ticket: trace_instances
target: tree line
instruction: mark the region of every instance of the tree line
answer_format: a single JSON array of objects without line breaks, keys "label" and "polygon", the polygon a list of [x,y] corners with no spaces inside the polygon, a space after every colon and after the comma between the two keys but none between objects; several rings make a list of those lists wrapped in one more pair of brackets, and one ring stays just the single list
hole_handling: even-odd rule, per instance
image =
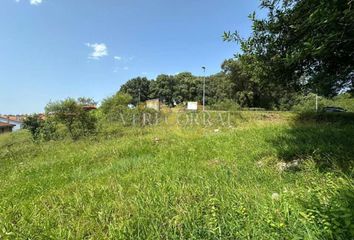
[{"label": "tree line", "polygon": [[[204,76],[195,76],[189,72],[184,72],[176,75],[167,75],[163,74],[152,80],[149,80],[145,77],[138,77],[130,80],[120,87],[119,93],[129,94],[132,98],[132,104],[137,105],[141,102],[151,99],[159,99],[168,106],[172,107],[176,105],[184,103],[188,101],[197,101],[202,102]],[[239,94],[236,88],[234,80],[230,77],[227,69],[233,61],[232,60],[224,62],[225,69],[226,70],[214,75],[205,77],[205,82],[206,105],[213,105],[219,102],[230,100],[242,106],[251,106],[252,103],[243,98]]]},{"label": "tree line", "polygon": [[[222,101],[229,100],[243,107],[260,107],[270,109],[288,109],[299,103],[299,97],[308,95],[312,93],[328,98],[332,98],[344,92],[354,95],[354,1],[348,0],[262,0],[260,6],[269,14],[263,19],[257,19],[256,13],[251,13],[249,17],[252,22],[253,33],[248,38],[244,38],[237,32],[224,32],[224,41],[233,41],[241,45],[241,53],[236,54],[234,58],[224,61],[221,72],[215,75],[207,77],[206,88],[207,104],[212,105]],[[193,75],[189,73],[183,73],[172,76],[168,75],[159,75],[154,81],[139,77],[129,81],[121,87],[120,92],[128,93],[133,96],[133,104],[153,98],[158,98],[170,106],[187,101],[201,101],[202,95],[202,77]]]}]

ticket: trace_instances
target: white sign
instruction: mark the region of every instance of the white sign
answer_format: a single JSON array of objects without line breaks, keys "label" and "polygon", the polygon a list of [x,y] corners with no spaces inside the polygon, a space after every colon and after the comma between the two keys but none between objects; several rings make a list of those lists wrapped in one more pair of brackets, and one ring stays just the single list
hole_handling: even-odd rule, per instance
[{"label": "white sign", "polygon": [[198,102],[188,102],[187,105],[187,110],[198,110]]}]

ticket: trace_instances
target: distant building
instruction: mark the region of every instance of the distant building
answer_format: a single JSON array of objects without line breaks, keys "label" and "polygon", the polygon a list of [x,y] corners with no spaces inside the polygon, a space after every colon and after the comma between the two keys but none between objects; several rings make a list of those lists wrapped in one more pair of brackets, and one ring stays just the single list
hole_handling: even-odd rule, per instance
[{"label": "distant building", "polygon": [[12,131],[15,126],[15,125],[7,123],[0,122],[0,134],[2,134],[12,132]]},{"label": "distant building", "polygon": [[12,125],[14,125],[12,129],[14,131],[20,130],[21,128],[22,122],[20,117],[18,116],[0,116],[0,123],[4,123]]},{"label": "distant building", "polygon": [[148,100],[145,102],[146,106],[146,108],[153,109],[157,111],[160,111],[160,103],[159,99],[151,99],[153,100]]}]

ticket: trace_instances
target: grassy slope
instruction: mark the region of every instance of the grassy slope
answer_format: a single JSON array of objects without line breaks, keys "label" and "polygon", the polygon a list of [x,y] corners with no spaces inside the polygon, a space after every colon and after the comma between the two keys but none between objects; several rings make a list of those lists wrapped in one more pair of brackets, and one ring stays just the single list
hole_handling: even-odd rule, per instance
[{"label": "grassy slope", "polygon": [[[245,123],[231,129],[222,128],[217,134],[213,129],[166,127],[136,128],[128,129],[118,138],[102,138],[81,140],[77,142],[65,141],[33,144],[24,133],[0,137],[0,185],[0,238],[21,239],[29,237],[36,239],[100,239],[104,238],[123,239],[273,239],[296,238],[302,239],[343,238],[353,237],[353,213],[349,210],[353,199],[353,184],[348,162],[353,162],[354,150],[354,126],[301,125],[297,126],[279,120]],[[280,173],[276,167],[277,161],[294,159],[306,159],[301,171]],[[11,146],[16,140],[19,144]]]}]

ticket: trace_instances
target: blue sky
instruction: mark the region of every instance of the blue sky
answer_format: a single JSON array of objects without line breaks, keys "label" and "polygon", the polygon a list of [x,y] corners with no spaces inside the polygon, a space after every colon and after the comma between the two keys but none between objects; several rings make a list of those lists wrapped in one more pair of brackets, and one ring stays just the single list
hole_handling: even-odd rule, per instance
[{"label": "blue sky", "polygon": [[0,113],[9,114],[43,112],[44,107],[49,101],[82,96],[91,97],[98,101],[116,92],[123,83],[136,76],[146,76],[151,79],[162,73],[171,74],[188,71],[196,75],[202,75],[201,66],[207,66],[207,74],[218,73],[223,60],[232,57],[239,47],[234,43],[226,43],[222,41],[222,33],[226,30],[238,30],[244,36],[249,36],[251,29],[251,24],[247,16],[259,6],[259,0],[85,0],[1,0],[0,5]]}]

